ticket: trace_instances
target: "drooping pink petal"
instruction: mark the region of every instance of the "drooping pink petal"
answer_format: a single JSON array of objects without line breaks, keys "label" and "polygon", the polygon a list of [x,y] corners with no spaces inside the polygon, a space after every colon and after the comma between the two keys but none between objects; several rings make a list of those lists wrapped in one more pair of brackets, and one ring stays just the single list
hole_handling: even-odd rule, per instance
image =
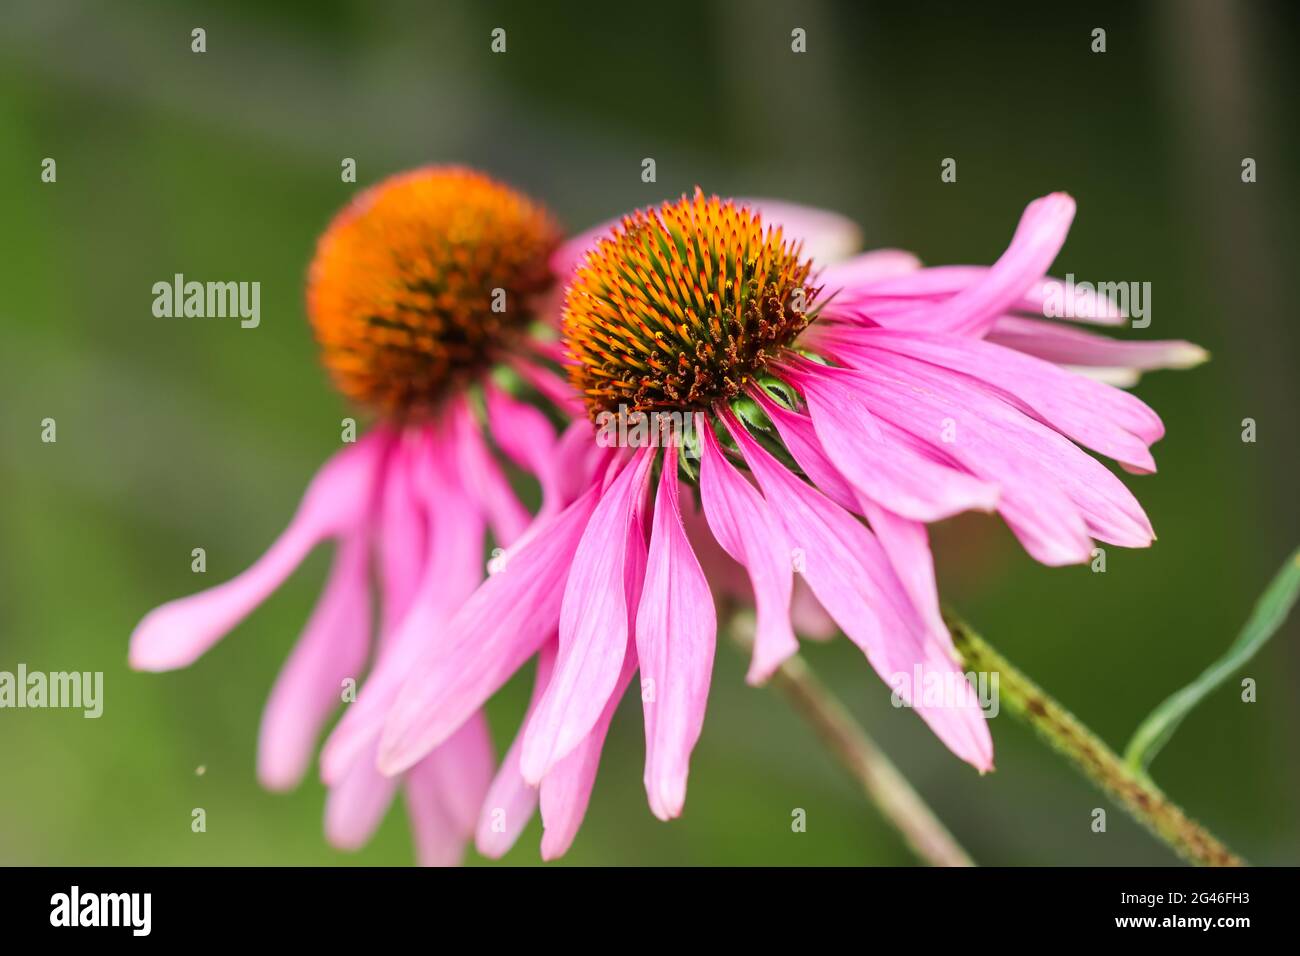
[{"label": "drooping pink petal", "polygon": [[389,436],[380,430],[335,454],[313,478],[288,528],[250,568],[231,580],[194,595],[169,602],[151,611],[136,628],[130,641],[130,664],[136,670],[159,671],[188,666],[247,616],[284,582],[314,547],[324,539],[347,533],[366,520],[370,512],[375,482],[389,444]]},{"label": "drooping pink petal", "polygon": [[341,704],[343,680],[360,674],[369,648],[371,610],[368,573],[368,540],[363,531],[350,534],[341,541],[324,591],[302,635],[276,681],[262,716],[258,747],[258,777],[263,786],[272,790],[289,790],[298,784],[309,765],[318,735],[327,717]]},{"label": "drooping pink petal", "polygon": [[550,681],[556,654],[556,640],[546,642],[538,653],[536,674],[529,704],[518,733],[503,759],[484,801],[476,832],[476,847],[482,855],[495,859],[500,858],[514,845],[534,812],[538,801],[538,790],[525,782],[518,768],[523,739],[523,731]]},{"label": "drooping pink petal", "polygon": [[951,636],[941,617],[933,558],[929,545],[926,525],[897,515],[861,495],[859,504],[908,597],[929,633],[947,648],[951,648]]},{"label": "drooping pink petal", "polygon": [[[750,391],[776,426],[784,444],[813,484],[841,508],[867,518],[894,570],[926,627],[946,647],[952,640],[940,616],[932,556],[924,524],[898,516],[872,500],[860,490],[847,484],[828,459],[808,418],[782,407],[760,388]],[[801,611],[816,635],[835,630],[832,622],[827,623],[824,611],[809,594]],[[891,441],[905,443],[908,437],[889,422],[882,422],[882,429]]]},{"label": "drooping pink petal", "polygon": [[409,428],[399,437],[387,469],[379,512],[376,547],[381,598],[380,619],[381,642],[385,643],[397,629],[416,595],[428,541],[426,512],[415,473],[426,454],[430,437],[423,429]]},{"label": "drooping pink petal", "polygon": [[476,714],[441,746],[429,754],[406,774],[404,787],[409,818],[416,847],[417,861],[422,866],[454,866],[461,862],[492,776],[492,747],[486,724],[481,714]]},{"label": "drooping pink petal", "polygon": [[590,733],[617,683],[627,644],[628,610],[624,576],[628,536],[639,521],[647,475],[654,458],[654,448],[641,448],[601,497],[583,534],[566,582],[560,619],[558,659],[551,684],[528,725],[520,765],[525,780],[537,785],[552,767]]},{"label": "drooping pink petal", "polygon": [[591,732],[566,756],[549,771],[540,784],[540,806],[544,829],[540,852],[544,860],[556,860],[570,848],[584,817],[594,784],[605,739],[615,712],[638,667],[635,639],[635,616],[640,600],[647,559],[647,550],[643,532],[638,524],[628,535],[624,583],[628,599],[628,644],[617,684]]},{"label": "drooping pink petal", "polygon": [[803,392],[820,445],[837,470],[857,489],[892,512],[917,521],[936,521],[967,510],[992,510],[998,498],[996,486],[938,462],[886,434],[856,389],[848,388],[831,376],[808,375],[799,378],[797,385]]},{"label": "drooping pink petal", "polygon": [[544,499],[555,498],[558,477],[555,473],[555,447],[557,438],[555,428],[539,410],[508,395],[489,381],[485,388],[487,414],[493,438],[503,451],[520,467],[535,477],[541,486]]},{"label": "drooping pink petal", "polygon": [[380,766],[385,773],[397,773],[414,764],[455,730],[495,692],[557,630],[562,597],[576,549],[598,500],[594,487],[558,514],[535,524],[522,539],[506,551],[495,572],[469,598],[446,625],[443,638],[427,649],[411,666],[385,722],[380,749]]},{"label": "drooping pink petal", "polygon": [[[916,328],[916,317],[924,315],[935,305],[984,280],[990,267],[953,265],[926,268],[875,279],[846,274],[842,283],[836,283],[841,274],[826,271],[833,278],[825,284],[828,292],[840,290],[831,300],[832,308],[826,317],[852,320],[867,315],[892,328],[900,320],[910,319],[901,328]],[[1053,277],[1045,277],[1028,287],[1023,296],[1008,307],[1008,311],[1037,316],[1047,316],[1058,304],[1071,320],[1107,325],[1123,325],[1127,317],[1118,304],[1088,286],[1067,288],[1066,282]]]},{"label": "drooping pink petal", "polygon": [[559,409],[572,417],[579,418],[586,414],[581,398],[568,382],[550,370],[535,362],[518,356],[514,356],[506,359],[507,364],[544,397]]},{"label": "drooping pink petal", "polygon": [[438,782],[421,761],[403,777],[403,788],[408,817],[418,865],[422,867],[456,867],[463,861],[466,839],[459,835],[454,821],[439,799]]},{"label": "drooping pink petal", "polygon": [[792,591],[791,606],[791,621],[797,635],[803,638],[818,641],[825,641],[834,637],[837,631],[837,627],[815,596],[801,575],[796,575]]},{"label": "drooping pink petal", "polygon": [[367,843],[387,812],[397,789],[398,781],[381,775],[373,765],[373,744],[368,759],[358,760],[338,783],[329,789],[325,809],[325,836],[332,845],[343,850],[358,850]]},{"label": "drooping pink petal", "polygon": [[885,350],[912,357],[975,378],[1062,433],[1089,448],[1142,471],[1155,471],[1155,465],[1147,446],[1162,437],[1164,428],[1156,413],[1135,396],[1069,372],[1049,362],[979,339],[934,334],[874,330],[850,336],[859,347]]},{"label": "drooping pink petal", "polygon": [[494,772],[494,751],[487,723],[482,712],[476,712],[453,734],[421,762],[427,763],[441,795],[441,801],[462,840],[468,840],[474,833]]},{"label": "drooping pink petal", "polygon": [[1051,565],[1081,563],[1090,559],[1092,546],[1084,518],[1046,466],[1019,441],[1008,441],[1003,429],[977,417],[956,397],[921,384],[892,367],[882,368],[873,354],[860,350],[852,354],[853,370],[801,364],[793,378],[806,374],[846,379],[847,388],[856,389],[874,413],[952,457],[972,472],[999,485],[998,511],[1029,553],[1040,562]]},{"label": "drooping pink petal", "polygon": [[451,467],[452,455],[445,444],[450,438],[426,443],[417,462],[417,482],[427,523],[428,556],[423,566],[414,599],[394,632],[385,636],[379,659],[326,742],[320,757],[322,779],[329,785],[337,782],[363,753],[368,752],[383,727],[388,711],[416,660],[443,639],[452,616],[469,597],[483,578],[484,519]]},{"label": "drooping pink petal", "polygon": [[[1147,547],[1154,537],[1149,520],[1134,496],[1110,470],[1055,430],[1030,417],[967,376],[954,376],[919,360],[897,354],[858,349],[853,352],[854,370],[835,373],[872,381],[869,402],[908,402],[913,434],[927,429],[939,444],[942,429],[934,427],[945,418],[952,423],[952,441],[942,445],[974,471],[995,478],[1003,487],[1000,509],[1014,529],[1025,526],[1025,510],[1050,508],[1054,493],[1064,496],[1084,525],[1085,537],[1072,563],[1080,563],[1092,557],[1087,535],[1125,547]],[[1010,491],[1009,482],[1018,483],[1019,490]],[[1008,508],[1017,509],[1015,523]],[[928,418],[928,426],[917,426]]]},{"label": "drooping pink petal", "polygon": [[489,522],[498,543],[507,547],[520,537],[532,521],[529,513],[519,500],[485,442],[478,424],[464,399],[458,397],[449,407],[451,450],[460,472],[462,484],[482,510]]},{"label": "drooping pink petal", "polygon": [[1186,369],[1200,364],[1208,358],[1208,353],[1198,345],[1182,340],[1118,340],[1054,322],[1004,315],[997,320],[987,337],[988,341],[1058,364],[1123,368],[1145,371],[1160,369]]},{"label": "drooping pink petal", "polygon": [[677,453],[671,448],[667,451],[656,498],[644,586],[636,619],[636,644],[642,679],[647,752],[645,780],[650,809],[662,820],[679,816],[684,803],[690,756],[703,726],[714,655],[716,635],[716,614],[708,583],[687,541],[678,506]]},{"label": "drooping pink petal", "polygon": [[766,502],[756,489],[725,458],[709,425],[703,415],[697,415],[696,432],[702,435],[699,483],[704,512],[716,540],[734,559],[745,567],[752,583],[756,614],[754,650],[747,680],[752,684],[762,684],[788,658],[799,649],[791,624],[790,607],[793,579],[790,550],[779,522],[770,512]]},{"label": "drooping pink petal", "polygon": [[969,335],[983,335],[997,317],[1011,310],[1035,288],[1040,288],[1044,276],[1063,245],[1075,212],[1075,201],[1065,193],[1054,193],[1030,202],[1024,213],[1008,248],[984,276],[925,314],[921,321],[926,329]]},{"label": "drooping pink petal", "polygon": [[615,449],[599,446],[592,423],[585,416],[570,423],[557,441],[555,457],[556,488],[554,499],[544,499],[540,515],[564,507],[587,491],[603,471]]},{"label": "drooping pink petal", "polygon": [[784,468],[748,434],[729,412],[723,409],[722,416],[792,545],[801,552],[804,578],[824,608],[867,657],[869,663],[887,684],[894,686],[898,675],[917,671],[954,681],[959,697],[934,705],[902,688],[900,692],[950,750],[982,771],[991,768],[993,744],[973,692],[946,651],[927,631],[874,536],[859,521]]}]

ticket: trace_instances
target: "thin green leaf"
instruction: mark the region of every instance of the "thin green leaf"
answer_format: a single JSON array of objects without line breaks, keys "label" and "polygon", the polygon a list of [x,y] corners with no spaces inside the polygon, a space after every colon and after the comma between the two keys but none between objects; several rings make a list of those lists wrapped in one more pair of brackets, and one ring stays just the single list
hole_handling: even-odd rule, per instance
[{"label": "thin green leaf", "polygon": [[1205,697],[1230,677],[1255,654],[1282,625],[1300,595],[1300,548],[1285,563],[1256,604],[1253,613],[1236,639],[1223,656],[1216,661],[1194,681],[1165,700],[1138,727],[1125,751],[1125,762],[1133,768],[1143,773],[1158,752],[1170,738],[1184,717]]}]

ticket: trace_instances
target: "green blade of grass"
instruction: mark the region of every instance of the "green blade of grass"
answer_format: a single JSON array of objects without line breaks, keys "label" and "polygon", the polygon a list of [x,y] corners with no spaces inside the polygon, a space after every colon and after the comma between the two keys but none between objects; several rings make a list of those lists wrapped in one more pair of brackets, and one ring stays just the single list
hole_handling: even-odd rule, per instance
[{"label": "green blade of grass", "polygon": [[1155,756],[1170,738],[1182,720],[1197,704],[1229,678],[1255,654],[1283,624],[1300,594],[1300,549],[1296,550],[1282,567],[1258,601],[1250,617],[1235,640],[1223,655],[1206,669],[1198,678],[1166,699],[1139,725],[1125,751],[1125,763],[1143,773]]}]

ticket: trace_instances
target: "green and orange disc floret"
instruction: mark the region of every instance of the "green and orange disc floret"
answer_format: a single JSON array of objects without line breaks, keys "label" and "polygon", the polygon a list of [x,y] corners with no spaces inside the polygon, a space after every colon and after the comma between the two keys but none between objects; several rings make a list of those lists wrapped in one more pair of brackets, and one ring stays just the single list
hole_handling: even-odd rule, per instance
[{"label": "green and orange disc floret", "polygon": [[780,227],[765,227],[757,210],[696,191],[694,195],[630,214],[588,252],[572,279],[565,297],[562,336],[572,362],[569,375],[593,418],[603,411],[701,410],[737,398],[809,324],[820,289],[810,285],[813,263],[802,255],[801,243],[786,240]]}]

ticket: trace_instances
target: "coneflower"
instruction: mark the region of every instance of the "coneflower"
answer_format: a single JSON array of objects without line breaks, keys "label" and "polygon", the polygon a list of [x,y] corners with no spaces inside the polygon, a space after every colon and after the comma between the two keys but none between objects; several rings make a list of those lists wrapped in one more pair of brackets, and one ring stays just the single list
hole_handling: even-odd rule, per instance
[{"label": "coneflower", "polygon": [[[485,547],[513,545],[533,519],[511,490],[493,445],[541,484],[547,507],[559,509],[590,477],[600,452],[591,452],[584,425],[572,430],[581,441],[559,439],[545,415],[493,386],[490,375],[502,363],[561,402],[572,400],[567,386],[536,357],[546,346],[529,338],[535,320],[555,321],[550,257],[561,237],[556,224],[542,205],[479,172],[457,167],[430,167],[395,176],[358,195],[334,220],[321,238],[307,278],[307,310],[326,367],[340,392],[378,418],[374,429],[333,456],[312,480],[288,528],[259,560],[233,580],[150,611],[131,636],[130,661],[136,669],[158,671],[188,666],[279,587],[316,545],[330,538],[338,543],[325,591],[271,693],[263,716],[258,751],[258,777],[269,789],[291,789],[304,775],[322,727],[341,702],[344,682],[358,679],[373,659],[371,674],[341,723],[322,772],[330,788],[325,825],[330,841],[347,849],[363,844],[382,818],[399,784],[376,771],[375,750],[388,696],[410,660],[483,579]],[[411,768],[403,781],[421,862],[455,863],[474,828],[495,764],[483,717],[474,714]],[[378,582],[378,629],[372,641],[372,579]]]},{"label": "coneflower", "polygon": [[[664,820],[682,812],[690,756],[704,721],[717,625],[711,586],[686,532],[695,493],[715,542],[748,572],[758,616],[751,681],[762,682],[798,647],[789,619],[796,573],[877,672],[954,753],[983,772],[992,766],[992,744],[978,700],[962,674],[939,608],[926,524],[966,510],[997,510],[1033,557],[1052,565],[1087,561],[1095,539],[1134,548],[1154,538],[1146,514],[1121,481],[1078,446],[1092,448],[1137,473],[1155,470],[1148,447],[1164,433],[1158,416],[1136,397],[1061,365],[1132,369],[1195,364],[1204,354],[1184,342],[1122,344],[1037,318],[1055,282],[1043,278],[1063,243],[1075,210],[1070,197],[1056,193],[1030,203],[1006,253],[992,267],[923,269],[912,255],[887,249],[829,266],[752,206],[697,194],[637,213],[561,249],[556,260],[577,264],[565,298],[562,334],[573,382],[594,422],[658,415],[693,427],[641,430],[573,502],[545,518],[509,551],[507,569],[482,584],[413,665],[388,717],[378,754],[383,771],[402,772],[454,735],[511,674],[541,649],[548,648],[516,758],[524,781],[540,787],[546,858],[567,849],[585,809],[611,713],[639,668],[647,747],[645,782],[651,810]],[[952,689],[939,700],[922,693],[914,676]],[[1098,309],[1098,321],[1123,321],[1113,310]]]}]

